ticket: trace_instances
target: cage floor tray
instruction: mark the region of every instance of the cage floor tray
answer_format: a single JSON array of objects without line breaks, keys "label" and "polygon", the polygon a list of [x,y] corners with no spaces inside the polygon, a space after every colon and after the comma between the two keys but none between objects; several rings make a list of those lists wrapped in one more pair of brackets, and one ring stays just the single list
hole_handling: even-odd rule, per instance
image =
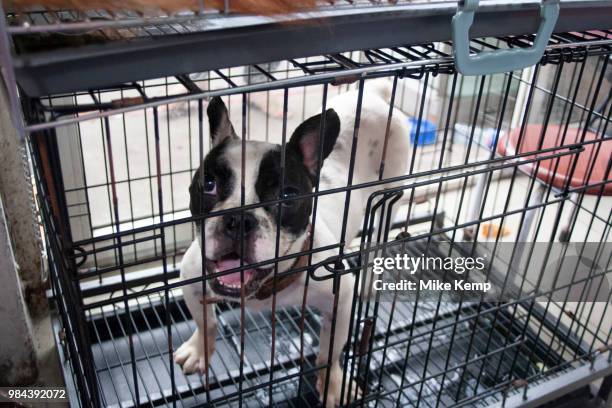
[{"label": "cage floor tray", "polygon": [[[420,399],[422,406],[435,406],[439,389],[443,383],[442,406],[479,394],[498,383],[505,376],[514,360],[515,371],[532,374],[537,366],[526,357],[530,349],[509,346],[520,333],[520,315],[511,321],[507,311],[501,311],[494,323],[492,314],[471,319],[455,324],[457,305],[447,303],[434,321],[432,308],[418,306],[416,321],[412,322],[413,303],[397,303],[393,318],[393,329],[385,337],[391,303],[381,303],[368,370],[364,369],[367,357],[355,358],[354,371],[362,387],[379,394],[380,406],[394,405],[398,398],[402,406],[410,406]],[[130,313],[130,323],[135,328],[132,335],[137,374],[140,406],[171,405],[175,399],[178,406],[190,406],[222,399],[225,406],[231,406],[238,401],[230,396],[239,392],[240,364],[240,338],[239,309],[219,309],[219,333],[216,343],[216,352],[211,362],[208,395],[199,374],[184,376],[177,365],[170,366],[163,299],[149,300]],[[272,386],[273,400],[278,405],[294,406],[316,403],[314,372],[304,377],[303,384],[299,384],[300,361],[299,308],[280,310],[276,316],[277,329],[275,363],[270,367],[271,313],[246,311],[243,377],[243,390],[256,387],[242,398],[246,406],[268,406],[270,389],[267,383],[270,379],[283,379]],[[92,347],[101,403],[106,407],[134,406],[135,396],[128,330],[128,320],[122,310],[116,309],[91,316],[90,329],[95,342]],[[182,300],[174,297],[170,303],[172,323],[172,340],[175,348],[190,336],[195,327]],[[312,370],[318,343],[319,317],[310,310],[305,318],[304,349],[304,371]],[[477,305],[464,305],[461,316],[477,316]],[[174,370],[174,385],[176,392],[172,391],[172,370]],[[505,347],[505,353],[490,353]],[[469,356],[470,364],[463,364]],[[409,345],[410,353],[405,357]],[[479,356],[484,357],[472,363]]]}]

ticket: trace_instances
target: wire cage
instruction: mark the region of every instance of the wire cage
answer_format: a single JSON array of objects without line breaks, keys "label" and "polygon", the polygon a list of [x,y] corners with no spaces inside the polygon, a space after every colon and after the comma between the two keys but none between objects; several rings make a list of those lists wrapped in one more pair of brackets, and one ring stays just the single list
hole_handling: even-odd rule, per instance
[{"label": "wire cage", "polygon": [[[68,92],[21,92],[40,215],[44,225],[58,343],[73,404],[83,406],[313,406],[326,401],[330,374],[322,387],[316,381],[334,365],[331,356],[319,357],[321,329],[341,338],[342,403],[357,406],[515,406],[532,400],[543,403],[555,396],[546,385],[562,384],[573,392],[587,380],[610,375],[612,356],[610,301],[611,158],[610,117],[612,31],[602,29],[554,34],[540,63],[521,71],[471,77],[455,72],[451,42],[445,41],[288,58]],[[345,185],[329,191],[315,186],[312,193],[246,203],[214,212],[191,214],[189,185],[212,146],[206,109],[213,97],[221,96],[243,148],[253,141],[277,143],[285,153],[291,132],[308,117],[322,112],[335,95],[352,95],[357,119],[372,85],[386,88],[387,128],[380,129],[380,143],[387,144],[392,117],[401,111],[411,148],[405,158],[406,172],[389,179],[384,170],[384,156],[368,180],[353,183],[349,175],[338,174]],[[277,233],[275,255],[263,263],[274,264],[306,256],[307,263],[276,274],[303,276],[304,292],[289,306],[276,307],[277,287],[270,297],[270,309],[245,308],[246,301],[208,303],[213,273],[186,280],[179,277],[181,261],[193,240],[205,240],[201,226],[212,219],[265,207],[305,198],[313,202],[312,220],[321,210],[317,203],[327,195],[342,194],[344,205],[336,216],[346,232],[350,200],[366,190],[363,219],[356,237],[340,234],[332,245],[317,246],[314,239],[293,255],[280,254]],[[371,290],[371,251],[442,257],[483,256],[488,260],[481,275],[466,273],[467,282],[492,282],[498,297],[493,299],[475,292],[417,290],[413,298]],[[172,356],[197,328],[183,297],[183,288],[191,283],[201,286],[204,309],[214,310],[218,326],[214,338],[216,349],[204,373],[184,374]],[[588,253],[593,264],[581,275],[577,266],[561,280],[562,260],[551,275],[538,265],[550,261],[557,250],[564,261],[568,252]],[[473,51],[528,47],[534,42],[533,34],[472,39]],[[307,304],[308,288],[330,281],[333,316],[331,329],[317,307]],[[47,31],[70,30],[70,24],[84,24],[63,18],[47,22]],[[23,24],[10,29],[18,46],[20,35],[37,32]],[[146,24],[121,31],[128,36],[157,30]],[[338,290],[348,278],[356,282],[348,298]],[[447,280],[449,274],[434,268],[420,271]],[[9,19],[30,19],[32,28],[39,15],[9,15]],[[241,162],[232,164],[244,174],[249,157],[243,153]],[[350,304],[350,313],[337,314],[338,301]],[[348,321],[348,330],[335,332],[337,320]],[[361,128],[353,128],[353,146],[357,146]],[[226,274],[252,267],[242,262]],[[355,167],[356,147],[352,149],[349,170]]]}]

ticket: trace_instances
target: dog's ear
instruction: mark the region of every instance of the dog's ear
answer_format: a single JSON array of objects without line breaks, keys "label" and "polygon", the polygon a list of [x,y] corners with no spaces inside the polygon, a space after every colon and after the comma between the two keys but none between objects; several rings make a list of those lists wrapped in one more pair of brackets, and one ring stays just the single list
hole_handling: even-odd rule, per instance
[{"label": "dog's ear", "polygon": [[228,111],[224,103],[221,98],[217,96],[211,100],[207,108],[207,112],[210,128],[210,136],[212,141],[212,145],[215,146],[219,144],[228,137],[238,138],[230,121]]},{"label": "dog's ear", "polygon": [[[319,158],[323,161],[332,151],[338,137],[340,130],[340,120],[336,112],[332,109],[328,109],[324,115],[320,114],[312,117],[300,124],[291,137],[287,147],[297,152],[301,158],[304,165],[313,177],[316,173],[322,163],[319,163]],[[321,151],[319,157],[319,146],[321,146]],[[322,142],[320,139],[321,135],[323,138]]]}]

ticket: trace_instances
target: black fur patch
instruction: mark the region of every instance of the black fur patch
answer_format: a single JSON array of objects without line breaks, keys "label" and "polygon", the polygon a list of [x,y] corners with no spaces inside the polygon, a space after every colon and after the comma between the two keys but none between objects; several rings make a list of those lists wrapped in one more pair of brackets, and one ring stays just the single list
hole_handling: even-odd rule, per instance
[{"label": "black fur patch", "polygon": [[[193,216],[205,214],[211,211],[215,204],[228,198],[231,194],[235,186],[234,174],[231,168],[230,164],[224,156],[225,151],[228,144],[227,139],[220,144],[214,147],[207,155],[204,160],[203,166],[200,166],[194,175],[189,189],[190,195],[190,210]],[[204,174],[215,179],[217,192],[217,195],[206,194],[203,189]]]},{"label": "black fur patch", "polygon": [[214,146],[228,137],[237,137],[230,121],[228,111],[224,103],[220,97],[214,97],[209,103],[207,110],[207,115],[209,120],[210,132],[210,136]]},{"label": "black fur patch", "polygon": [[[255,186],[256,192],[261,202],[274,200],[280,198],[281,176],[281,146],[275,148],[266,153],[262,158]],[[312,209],[312,198],[292,199],[290,203],[280,206],[280,223],[282,228],[295,235],[303,233],[307,227]],[[286,149],[284,181],[284,187],[290,187],[296,189],[300,195],[311,193],[313,187],[311,176],[302,163],[302,159],[293,149]],[[278,218],[279,204],[264,207],[271,215],[275,223]]]},{"label": "black fur patch", "polygon": [[[298,126],[292,135],[287,146],[287,151],[293,150],[297,156],[309,172],[314,179],[318,168],[323,163],[319,163],[319,155],[323,161],[332,151],[336,143],[340,130],[340,120],[336,112],[332,109],[328,109],[324,116],[321,114],[311,117]],[[321,132],[322,121],[324,125],[323,131]],[[322,132],[323,141],[319,140]]]}]

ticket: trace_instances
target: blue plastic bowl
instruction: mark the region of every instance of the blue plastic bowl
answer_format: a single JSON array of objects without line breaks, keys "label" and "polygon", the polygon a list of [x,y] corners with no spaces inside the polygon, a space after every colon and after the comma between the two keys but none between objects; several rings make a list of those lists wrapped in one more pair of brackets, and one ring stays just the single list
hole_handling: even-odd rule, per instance
[{"label": "blue plastic bowl", "polygon": [[408,122],[410,129],[410,139],[413,145],[415,144],[419,146],[430,145],[435,144],[437,137],[436,127],[434,123],[423,118],[421,121],[420,129],[417,142],[418,118],[409,118]]}]

